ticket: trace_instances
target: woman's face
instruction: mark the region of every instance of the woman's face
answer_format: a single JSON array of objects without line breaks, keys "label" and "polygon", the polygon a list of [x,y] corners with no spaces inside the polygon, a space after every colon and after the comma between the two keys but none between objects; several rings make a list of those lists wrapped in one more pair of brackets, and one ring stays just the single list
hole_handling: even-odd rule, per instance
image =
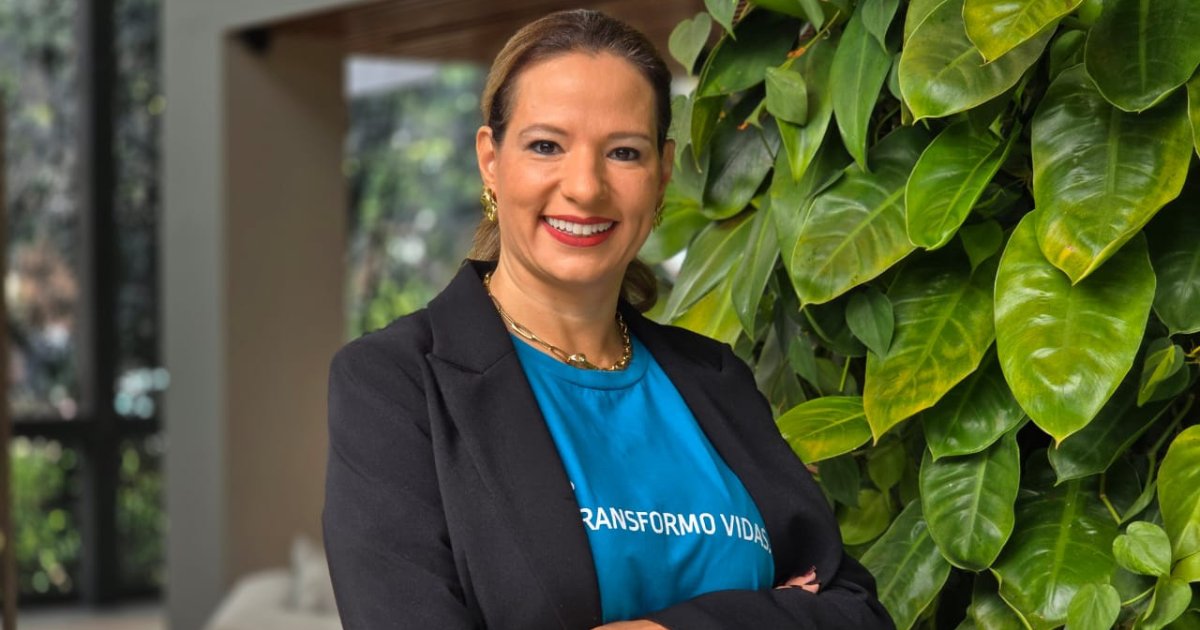
[{"label": "woman's face", "polygon": [[477,156],[484,184],[496,193],[501,241],[501,264],[523,277],[567,288],[618,282],[648,236],[671,170],[674,146],[668,142],[661,155],[656,146],[656,110],[652,84],[630,63],[609,53],[589,54],[578,52],[557,56],[524,68],[515,80],[508,126],[502,145],[495,144],[490,127],[482,127],[477,134]]}]

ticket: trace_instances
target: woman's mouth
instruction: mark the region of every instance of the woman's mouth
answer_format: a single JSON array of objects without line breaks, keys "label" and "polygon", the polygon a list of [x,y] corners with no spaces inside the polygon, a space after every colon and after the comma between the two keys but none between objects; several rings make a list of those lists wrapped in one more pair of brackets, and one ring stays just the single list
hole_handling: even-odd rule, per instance
[{"label": "woman's mouth", "polygon": [[612,232],[612,228],[616,225],[615,221],[600,219],[572,220],[559,217],[547,217],[542,222],[548,232],[557,240],[565,244],[578,247],[588,247],[597,245],[606,240]]}]

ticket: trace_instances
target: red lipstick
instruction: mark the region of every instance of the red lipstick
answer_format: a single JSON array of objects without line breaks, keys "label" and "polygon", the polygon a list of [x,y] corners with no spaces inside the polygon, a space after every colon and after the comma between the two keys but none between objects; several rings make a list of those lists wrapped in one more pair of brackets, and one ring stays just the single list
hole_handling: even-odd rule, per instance
[{"label": "red lipstick", "polygon": [[[616,222],[609,219],[597,217],[578,217],[563,215],[545,216],[541,222],[543,227],[553,238],[567,245],[577,247],[590,247],[598,245],[608,239],[616,227]],[[549,219],[559,220],[582,225],[590,225],[608,223],[614,224],[606,230],[583,236],[565,232],[556,228],[549,223]]]}]

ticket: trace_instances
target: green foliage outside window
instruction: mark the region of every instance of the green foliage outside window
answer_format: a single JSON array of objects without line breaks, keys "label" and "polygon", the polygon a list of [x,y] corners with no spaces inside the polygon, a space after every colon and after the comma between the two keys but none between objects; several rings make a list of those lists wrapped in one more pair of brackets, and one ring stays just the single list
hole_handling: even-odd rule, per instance
[{"label": "green foliage outside window", "polygon": [[73,592],[78,575],[81,541],[73,509],[77,493],[75,473],[79,464],[77,452],[52,441],[15,438],[10,449],[12,461],[13,532],[18,568],[18,587],[22,594],[56,594]]},{"label": "green foliage outside window", "polygon": [[480,215],[480,185],[474,150],[474,135],[480,124],[478,100],[485,71],[477,66],[450,64],[439,66],[429,79],[386,92],[357,95],[350,100],[351,127],[346,146],[346,171],[349,183],[351,240],[349,246],[348,337],[383,327],[395,318],[423,307],[451,279],[469,247],[471,235]]},{"label": "green foliage outside window", "polygon": [[694,92],[675,99],[676,175],[668,191],[665,221],[643,251],[654,263],[688,247],[680,275],[656,316],[724,340],[754,364],[759,382],[776,409],[779,428],[801,459],[814,468],[837,513],[845,542],[877,576],[880,596],[900,628],[1197,627],[1200,616],[1200,434],[1195,403],[1200,338],[1200,4],[1193,0],[1020,1],[976,0],[757,0],[739,9],[736,0],[708,0],[709,13],[680,24],[671,39],[671,53],[699,76]]},{"label": "green foliage outside window", "polygon": [[[48,420],[82,422],[76,400],[75,331],[80,292],[77,227],[79,208],[86,207],[78,191],[80,93],[77,26],[80,4],[75,0],[0,0],[0,94],[6,105],[5,177],[7,186],[8,274],[5,283],[10,319],[12,381],[7,399],[14,421]],[[118,225],[117,372],[114,407],[121,417],[154,418],[157,397],[170,378],[157,364],[156,228],[158,211],[158,125],[164,104],[159,93],[158,60],[159,0],[115,0],[115,41],[117,83],[110,87],[114,98],[115,219]],[[81,551],[80,520],[81,458],[85,445],[19,437],[11,442],[15,540],[21,601],[77,595]],[[162,584],[164,519],[161,501],[161,436],[151,436],[124,444],[116,509],[120,588],[141,593]]]}]

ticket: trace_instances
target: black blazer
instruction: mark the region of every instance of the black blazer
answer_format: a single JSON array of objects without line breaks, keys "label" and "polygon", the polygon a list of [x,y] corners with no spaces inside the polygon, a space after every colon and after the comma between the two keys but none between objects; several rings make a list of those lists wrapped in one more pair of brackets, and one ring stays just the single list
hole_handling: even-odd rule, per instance
[{"label": "black blazer", "polygon": [[[481,284],[482,273],[495,264],[469,261],[429,306],[347,344],[331,360],[329,388],[329,452],[323,520],[324,539],[340,616],[347,630],[394,628],[587,629],[602,623],[599,593],[590,547],[572,489],[506,329]],[[643,342],[678,389],[709,439],[755,500],[770,536],[777,585],[815,566],[823,589],[816,596],[797,588],[764,591],[730,590],[703,595],[646,616],[671,629],[893,628],[890,618],[876,598],[873,577],[843,550],[836,521],[819,488],[780,435],[747,366],[726,345],[679,328],[654,324],[622,301],[620,308],[633,334]]]}]

